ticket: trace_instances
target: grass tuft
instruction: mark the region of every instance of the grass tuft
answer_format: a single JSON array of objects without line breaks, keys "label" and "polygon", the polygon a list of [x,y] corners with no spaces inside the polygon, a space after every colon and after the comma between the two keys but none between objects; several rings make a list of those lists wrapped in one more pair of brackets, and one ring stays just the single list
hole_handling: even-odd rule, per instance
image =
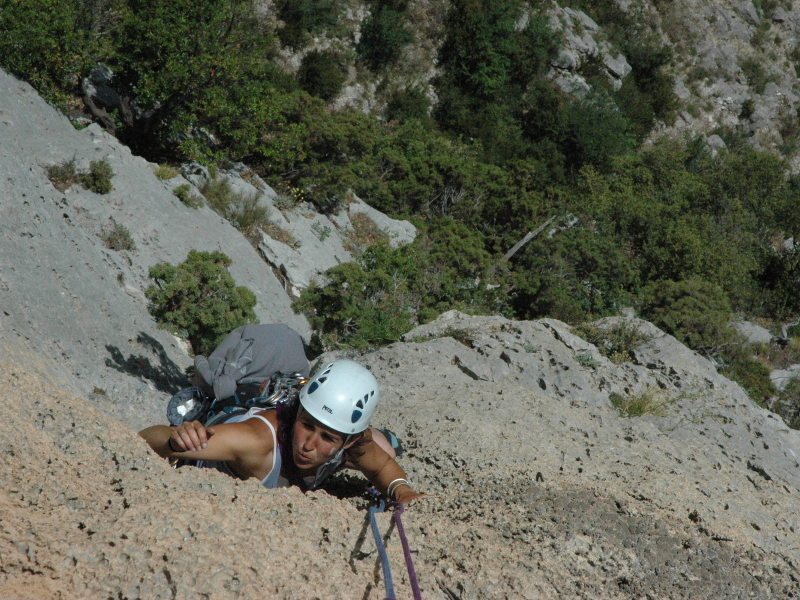
[{"label": "grass tuft", "polygon": [[101,237],[107,248],[117,251],[135,251],[136,245],[128,229],[123,225],[115,223],[110,227],[105,229]]},{"label": "grass tuft", "polygon": [[153,165],[152,168],[154,173],[157,178],[163,180],[169,180],[174,178],[179,175],[179,171],[176,167],[163,163],[165,164]]},{"label": "grass tuft", "polygon": [[619,410],[620,415],[624,417],[640,417],[645,415],[664,416],[667,414],[667,407],[675,401],[664,397],[664,392],[653,388],[648,388],[635,394],[623,396],[617,393],[611,393],[609,396],[612,405]]}]

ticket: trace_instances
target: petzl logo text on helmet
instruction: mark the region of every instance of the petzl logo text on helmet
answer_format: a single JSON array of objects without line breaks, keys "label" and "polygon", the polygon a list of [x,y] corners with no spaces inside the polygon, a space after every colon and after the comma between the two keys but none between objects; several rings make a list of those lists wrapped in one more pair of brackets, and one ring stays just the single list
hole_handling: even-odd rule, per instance
[{"label": "petzl logo text on helmet", "polygon": [[331,414],[333,414],[333,413],[332,409],[327,406],[323,406],[322,409],[323,410]]}]

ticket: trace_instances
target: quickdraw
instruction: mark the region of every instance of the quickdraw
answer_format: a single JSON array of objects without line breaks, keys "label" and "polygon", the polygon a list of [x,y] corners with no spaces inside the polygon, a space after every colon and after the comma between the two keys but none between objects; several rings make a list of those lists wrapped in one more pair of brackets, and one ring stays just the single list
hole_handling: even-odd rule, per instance
[{"label": "quickdraw", "polygon": [[369,512],[370,523],[378,552],[381,560],[386,590],[386,600],[396,600],[393,582],[387,552],[377,524],[376,514],[384,512],[391,507],[395,508],[394,519],[402,545],[412,591],[415,600],[421,600],[421,594],[417,579],[416,573],[413,563],[410,549],[401,518],[404,508],[403,504],[399,502],[387,502],[379,496],[377,492],[373,491],[376,498],[376,504],[370,507]]}]

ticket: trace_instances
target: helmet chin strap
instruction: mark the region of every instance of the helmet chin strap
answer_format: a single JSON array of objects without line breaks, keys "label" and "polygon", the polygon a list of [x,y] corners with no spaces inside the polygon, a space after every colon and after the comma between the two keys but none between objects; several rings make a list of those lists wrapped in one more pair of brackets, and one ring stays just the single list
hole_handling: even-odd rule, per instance
[{"label": "helmet chin strap", "polygon": [[353,436],[354,435],[347,435],[341,447],[332,458],[318,467],[315,476],[315,480],[312,486],[312,489],[316,488],[326,476],[342,462],[342,457],[347,445]]}]

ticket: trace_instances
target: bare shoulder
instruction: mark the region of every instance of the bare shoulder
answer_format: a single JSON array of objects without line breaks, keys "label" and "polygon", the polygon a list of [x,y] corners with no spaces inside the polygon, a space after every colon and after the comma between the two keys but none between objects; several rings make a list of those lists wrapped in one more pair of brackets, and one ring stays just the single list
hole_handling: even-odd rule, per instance
[{"label": "bare shoulder", "polygon": [[[271,452],[274,446],[274,438],[269,426],[260,418],[250,418],[243,421],[217,425],[213,427],[214,435],[211,439],[216,438],[234,451],[236,455],[255,453],[261,454]],[[275,423],[264,413],[258,414],[269,420],[271,425],[275,428]]]}]

